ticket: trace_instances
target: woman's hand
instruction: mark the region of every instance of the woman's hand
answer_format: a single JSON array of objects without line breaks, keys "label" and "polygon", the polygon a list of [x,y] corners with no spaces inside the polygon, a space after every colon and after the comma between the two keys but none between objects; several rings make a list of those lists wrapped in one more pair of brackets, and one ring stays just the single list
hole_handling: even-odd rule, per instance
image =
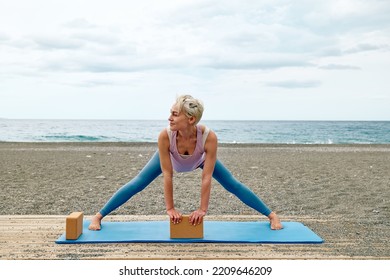
[{"label": "woman's hand", "polygon": [[167,211],[168,216],[169,214],[170,220],[173,222],[171,223],[177,224],[181,222],[182,218],[182,214],[180,212],[173,208],[172,208],[168,210]]},{"label": "woman's hand", "polygon": [[203,218],[206,214],[206,211],[202,210],[203,209],[199,209],[193,212],[189,215],[189,223],[191,223],[193,225],[197,225],[203,222]]}]

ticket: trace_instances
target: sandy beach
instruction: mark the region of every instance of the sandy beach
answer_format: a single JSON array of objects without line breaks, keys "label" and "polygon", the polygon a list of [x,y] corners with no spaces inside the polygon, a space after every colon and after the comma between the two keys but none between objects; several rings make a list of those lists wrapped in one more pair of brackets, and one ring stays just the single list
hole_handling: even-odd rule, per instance
[{"label": "sandy beach", "polygon": [[[7,143],[0,143],[0,212],[4,226],[0,230],[0,259],[31,259],[38,258],[49,259],[116,258],[268,258],[331,259],[335,258],[390,259],[390,145],[308,145],[222,144],[218,150],[218,157],[231,171],[235,176],[257,193],[270,208],[279,214],[282,220],[303,222],[325,240],[324,244],[312,246],[308,245],[252,245],[243,250],[241,245],[178,245],[138,244],[132,247],[127,244],[93,246],[83,244],[84,252],[75,247],[55,245],[53,238],[62,233],[63,217],[74,211],[83,211],[87,217],[97,212],[117,189],[134,177],[158,148],[154,143]],[[135,219],[142,217],[166,217],[161,176],[147,188],[110,215],[109,219],[128,217]],[[55,217],[54,226],[48,228],[46,239],[52,253],[48,255],[37,254],[29,245],[35,241],[23,242],[23,236],[19,236],[17,241],[8,241],[7,234],[17,234],[12,229],[12,218],[22,217],[26,220],[32,217]],[[208,214],[208,219],[265,219],[223,189],[218,182],[214,181]],[[199,202],[199,192],[201,171],[175,174],[175,205],[185,214],[197,209]],[[19,255],[10,253],[5,247],[23,245]],[[168,247],[177,251],[175,255],[166,253]],[[115,253],[110,255],[110,248],[116,248]]]}]

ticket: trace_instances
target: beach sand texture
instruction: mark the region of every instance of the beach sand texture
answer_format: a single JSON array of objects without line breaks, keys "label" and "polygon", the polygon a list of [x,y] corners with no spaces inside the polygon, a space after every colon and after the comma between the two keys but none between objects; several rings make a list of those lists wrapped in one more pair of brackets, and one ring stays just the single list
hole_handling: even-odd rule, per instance
[{"label": "beach sand texture", "polygon": [[[218,157],[240,181],[246,184],[263,199],[270,208],[278,213],[283,220],[302,222],[324,239],[325,243],[317,245],[235,244],[104,244],[58,245],[53,242],[64,232],[66,216],[74,211],[83,211],[87,219],[99,210],[117,189],[135,176],[155,152],[157,145],[152,143],[0,143],[0,259],[351,259],[390,259],[390,145],[311,145],[221,144],[218,150]],[[166,220],[162,181],[160,176],[147,188],[110,215],[105,220]],[[239,221],[265,219],[222,188],[214,180],[207,220],[235,220]],[[175,207],[187,214],[196,209],[199,204],[201,170],[192,172],[175,174]]]}]

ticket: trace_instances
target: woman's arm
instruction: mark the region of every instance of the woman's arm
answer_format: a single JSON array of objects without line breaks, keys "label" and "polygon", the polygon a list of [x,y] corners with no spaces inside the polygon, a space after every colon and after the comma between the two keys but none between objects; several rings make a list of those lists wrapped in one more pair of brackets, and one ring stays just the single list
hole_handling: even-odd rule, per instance
[{"label": "woman's arm", "polygon": [[201,191],[201,195],[200,208],[190,214],[189,221],[193,225],[201,223],[208,210],[211,188],[212,175],[213,173],[217,155],[217,138],[216,134],[212,131],[210,131],[205,144],[205,160],[202,175]]},{"label": "woman's arm", "polygon": [[177,211],[176,211],[174,207],[173,192],[173,170],[171,161],[169,153],[169,137],[165,128],[160,134],[158,140],[158,144],[160,159],[160,163],[162,171],[163,176],[164,188],[164,194],[167,213],[169,215],[170,219],[173,223],[180,223],[182,215]]}]

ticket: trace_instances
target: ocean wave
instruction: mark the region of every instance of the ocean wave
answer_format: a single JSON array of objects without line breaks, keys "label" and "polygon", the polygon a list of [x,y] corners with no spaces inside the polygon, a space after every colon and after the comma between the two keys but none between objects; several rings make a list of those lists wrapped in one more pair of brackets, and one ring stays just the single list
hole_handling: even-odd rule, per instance
[{"label": "ocean wave", "polygon": [[111,137],[101,136],[79,135],[45,135],[40,137],[43,141],[54,142],[93,142],[108,141],[112,141]]}]

